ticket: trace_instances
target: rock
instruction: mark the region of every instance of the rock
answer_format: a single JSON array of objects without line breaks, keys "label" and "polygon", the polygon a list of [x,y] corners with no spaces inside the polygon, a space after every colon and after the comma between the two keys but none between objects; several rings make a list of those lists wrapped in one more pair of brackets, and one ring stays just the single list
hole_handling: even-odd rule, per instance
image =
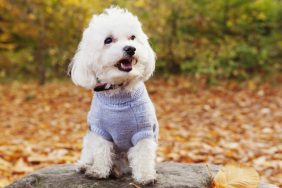
[{"label": "rock", "polygon": [[[59,165],[47,167],[40,170],[36,171],[31,174],[26,176],[21,179],[16,181],[6,188],[111,188],[115,187],[122,188],[126,188],[131,187],[136,188],[143,187],[166,188],[206,188],[210,187],[213,175],[218,171],[219,167],[214,165],[198,164],[167,163],[160,163],[157,168],[158,176],[156,185],[150,186],[141,186],[134,183],[131,177],[127,176],[119,179],[115,179],[111,178],[104,180],[100,180],[90,179],[79,173],[75,171],[76,165]],[[276,187],[267,184],[263,184],[258,188],[274,188]]]},{"label": "rock", "polygon": [[262,184],[258,187],[261,188],[280,188],[278,186],[270,184]]}]

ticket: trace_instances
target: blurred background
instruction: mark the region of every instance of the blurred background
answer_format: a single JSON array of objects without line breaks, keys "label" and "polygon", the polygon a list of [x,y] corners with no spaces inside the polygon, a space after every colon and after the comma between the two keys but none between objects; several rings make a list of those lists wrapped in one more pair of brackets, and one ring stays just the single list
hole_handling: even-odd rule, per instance
[{"label": "blurred background", "polygon": [[127,8],[138,16],[143,23],[144,29],[150,37],[150,41],[158,56],[157,71],[165,73],[187,73],[191,75],[200,75],[207,76],[210,80],[226,78],[247,79],[253,76],[259,76],[281,72],[282,40],[282,5],[280,0],[217,0],[213,1],[203,0],[196,1],[188,0],[179,1],[175,0],[164,1],[158,0],[153,1],[143,0],[132,1],[118,0],[114,1],[70,0],[61,1],[57,0],[27,0],[23,1],[17,0],[1,0],[0,31],[0,64],[1,68],[0,77],[4,79],[37,79],[43,84],[46,79],[57,78],[66,78],[66,69],[76,49],[82,33],[93,13],[98,13],[113,3]]},{"label": "blurred background", "polygon": [[225,164],[233,161],[253,166],[259,171],[263,181],[282,185],[282,144],[282,90],[281,86],[282,58],[282,0],[166,0],[94,0],[0,0],[0,126],[1,130],[0,145],[0,187],[6,185],[29,172],[41,167],[58,163],[72,163],[79,158],[82,138],[87,129],[86,116],[91,100],[92,93],[72,85],[66,73],[67,67],[77,47],[84,29],[93,14],[97,14],[111,5],[117,5],[126,8],[138,16],[158,58],[155,76],[147,84],[151,96],[156,106],[161,128],[160,145],[158,153],[158,161],[174,161],[191,163],[204,162],[219,164]]}]

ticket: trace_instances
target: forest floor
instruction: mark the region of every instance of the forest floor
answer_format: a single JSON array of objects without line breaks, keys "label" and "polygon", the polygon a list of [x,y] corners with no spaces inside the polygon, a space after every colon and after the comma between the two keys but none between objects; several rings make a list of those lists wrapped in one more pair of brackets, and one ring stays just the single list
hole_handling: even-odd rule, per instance
[{"label": "forest floor", "polygon": [[[282,88],[268,84],[257,84],[251,81],[242,83],[227,81],[215,86],[207,86],[199,81],[188,80],[183,77],[177,78],[173,77],[169,79],[153,79],[146,84],[157,111],[160,128],[160,134],[158,154],[158,161],[174,161],[186,163],[212,163],[221,165],[234,162],[255,167],[261,177],[261,181],[271,183],[282,186]],[[0,187],[5,185],[38,168],[54,164],[73,163],[79,158],[83,137],[87,130],[86,118],[92,97],[92,93],[76,86],[66,81],[49,83],[44,86],[39,86],[32,82],[14,82],[0,85]]]}]

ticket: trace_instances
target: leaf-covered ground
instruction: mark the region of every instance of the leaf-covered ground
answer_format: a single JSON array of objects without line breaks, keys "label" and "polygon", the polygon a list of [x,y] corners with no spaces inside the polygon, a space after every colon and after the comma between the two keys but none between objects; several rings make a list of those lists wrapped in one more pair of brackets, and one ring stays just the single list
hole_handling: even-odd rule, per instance
[{"label": "leaf-covered ground", "polygon": [[[206,163],[224,164],[232,162],[242,163],[255,167],[261,176],[262,181],[282,185],[282,88],[265,84],[257,85],[252,82],[247,82],[240,85],[232,82],[223,83],[217,86],[208,87],[200,82],[188,81],[184,78],[152,79],[147,84],[150,95],[156,106],[160,127],[160,135],[158,155],[158,161],[177,161],[187,163]],[[12,181],[38,168],[52,164],[75,162],[79,158],[83,136],[87,132],[86,117],[91,99],[91,92],[74,86],[69,82],[54,82],[41,87],[34,83],[15,82],[8,84],[1,84],[0,90],[0,187],[6,185]]]}]

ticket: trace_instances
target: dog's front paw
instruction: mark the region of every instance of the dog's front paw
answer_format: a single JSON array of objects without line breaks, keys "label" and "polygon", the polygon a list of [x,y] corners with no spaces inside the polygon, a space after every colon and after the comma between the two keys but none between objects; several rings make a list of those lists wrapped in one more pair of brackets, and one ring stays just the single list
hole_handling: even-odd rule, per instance
[{"label": "dog's front paw", "polygon": [[108,177],[109,175],[109,173],[107,172],[103,172],[99,171],[92,167],[91,168],[87,168],[85,172],[85,176],[89,178],[102,179],[104,179]]},{"label": "dog's front paw", "polygon": [[157,179],[156,172],[151,172],[149,173],[143,173],[137,174],[139,173],[134,174],[134,177],[133,177],[136,182],[143,185],[151,185],[156,183],[156,177]]},{"label": "dog's front paw", "polygon": [[148,178],[150,179],[146,179],[141,182],[139,182],[140,184],[145,185],[154,185],[157,181],[158,180],[154,179]]},{"label": "dog's front paw", "polygon": [[79,173],[84,173],[88,170],[87,169],[91,168],[91,165],[87,164],[77,164],[76,172],[77,171]]}]

